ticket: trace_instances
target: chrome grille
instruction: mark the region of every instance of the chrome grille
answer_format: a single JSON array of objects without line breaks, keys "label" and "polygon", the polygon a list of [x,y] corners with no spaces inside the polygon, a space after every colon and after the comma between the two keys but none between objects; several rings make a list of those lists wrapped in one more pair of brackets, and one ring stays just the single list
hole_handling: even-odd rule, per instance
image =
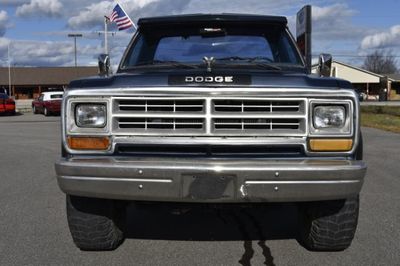
[{"label": "chrome grille", "polygon": [[227,119],[214,119],[214,126],[216,130],[230,129],[249,130],[268,130],[287,129],[291,130],[292,129],[299,129],[301,122],[297,119],[266,119],[262,118],[254,119],[235,119],[229,118]]},{"label": "chrome grille", "polygon": [[277,112],[298,112],[301,107],[301,102],[297,101],[287,101],[265,100],[214,100],[214,108],[215,112],[266,112],[272,113]]},{"label": "chrome grille", "polygon": [[199,136],[304,136],[306,132],[307,118],[306,99],[282,99],[246,98],[242,99],[236,98],[228,99],[215,97],[205,98],[154,98],[150,97],[144,98],[122,97],[113,99],[112,116],[112,126],[113,134],[120,135],[151,135],[172,136],[176,135]]},{"label": "chrome grille", "polygon": [[118,100],[117,105],[120,111],[124,111],[131,112],[129,111],[142,112],[202,112],[204,105],[202,100],[163,100],[141,99],[129,99],[127,100]]},{"label": "chrome grille", "polygon": [[204,125],[203,119],[195,119],[173,118],[161,118],[154,117],[150,118],[119,118],[118,121],[119,127],[122,129],[128,128],[137,129],[147,130],[156,129],[170,129],[174,130],[185,129],[199,129],[203,128],[203,123]]}]

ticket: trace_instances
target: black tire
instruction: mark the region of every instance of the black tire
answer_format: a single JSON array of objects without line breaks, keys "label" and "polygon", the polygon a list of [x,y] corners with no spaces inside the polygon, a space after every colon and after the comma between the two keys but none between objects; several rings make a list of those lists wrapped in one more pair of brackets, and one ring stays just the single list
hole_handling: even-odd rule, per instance
[{"label": "black tire", "polygon": [[38,114],[36,107],[37,106],[32,106],[32,110],[33,114]]},{"label": "black tire", "polygon": [[49,116],[50,114],[50,113],[46,107],[44,107],[43,112],[43,113],[45,116]]},{"label": "black tire", "polygon": [[342,251],[350,246],[355,234],[358,222],[359,204],[359,196],[343,200],[327,201],[304,203],[301,207],[301,216],[302,216],[300,232],[300,243],[307,249],[313,251]]},{"label": "black tire", "polygon": [[112,250],[116,249],[124,240],[124,232],[125,216],[126,210],[125,206],[116,201],[104,199],[89,198],[67,195],[67,217],[70,231],[73,239],[76,246],[82,250],[98,250],[96,251]]}]

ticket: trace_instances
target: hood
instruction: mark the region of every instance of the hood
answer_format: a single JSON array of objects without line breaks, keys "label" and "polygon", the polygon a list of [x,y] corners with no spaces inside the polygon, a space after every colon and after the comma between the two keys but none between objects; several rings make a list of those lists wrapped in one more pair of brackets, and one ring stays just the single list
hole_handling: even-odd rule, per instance
[{"label": "hood", "polygon": [[[242,71],[217,71],[210,73],[203,71],[193,70],[175,71],[153,72],[120,73],[109,77],[93,77],[72,81],[69,86],[69,89],[94,88],[100,88],[104,87],[115,88],[121,88],[166,87],[170,86],[179,87],[232,87],[289,88],[323,88],[330,89],[345,88],[352,88],[351,82],[334,78],[322,78],[315,75],[309,75],[301,73],[288,73],[268,71],[253,72]],[[207,77],[214,82],[186,82],[192,80],[196,77],[200,79]],[[222,79],[217,82],[213,81],[218,77]]]}]

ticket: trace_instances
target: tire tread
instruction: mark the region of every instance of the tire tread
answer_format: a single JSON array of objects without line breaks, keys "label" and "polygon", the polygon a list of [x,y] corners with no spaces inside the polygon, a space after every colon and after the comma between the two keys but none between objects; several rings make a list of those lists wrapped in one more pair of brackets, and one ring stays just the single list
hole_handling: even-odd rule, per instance
[{"label": "tire tread", "polygon": [[72,196],[67,196],[67,215],[70,232],[77,247],[83,250],[114,250],[124,241],[123,229],[122,227],[124,215],[119,216],[112,201],[110,200],[96,199]]},{"label": "tire tread", "polygon": [[303,221],[301,231],[301,242],[307,249],[317,251],[340,251],[349,247],[354,237],[358,221],[359,203],[359,196],[340,201],[333,201],[310,203],[303,209]]}]

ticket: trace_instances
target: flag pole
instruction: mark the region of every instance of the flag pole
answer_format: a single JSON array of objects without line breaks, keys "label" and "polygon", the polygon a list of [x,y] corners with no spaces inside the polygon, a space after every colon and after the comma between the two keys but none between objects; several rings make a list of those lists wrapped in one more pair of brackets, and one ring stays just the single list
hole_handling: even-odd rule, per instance
[{"label": "flag pole", "polygon": [[104,44],[105,54],[109,55],[108,54],[108,24],[109,18],[106,16],[104,16],[104,23],[105,35],[104,33],[105,39]]}]

